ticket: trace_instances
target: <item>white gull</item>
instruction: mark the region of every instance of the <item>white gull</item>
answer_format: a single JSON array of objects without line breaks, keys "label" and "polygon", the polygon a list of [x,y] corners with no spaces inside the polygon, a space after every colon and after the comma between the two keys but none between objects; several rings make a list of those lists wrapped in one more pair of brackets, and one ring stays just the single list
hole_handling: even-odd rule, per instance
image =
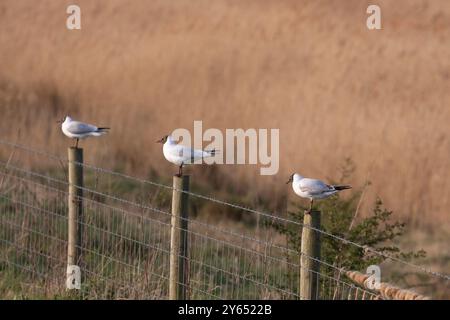
[{"label": "white gull", "polygon": [[161,139],[156,142],[163,144],[163,153],[165,158],[170,162],[178,166],[179,168],[178,176],[182,176],[182,169],[184,165],[189,164],[193,164],[197,160],[215,156],[217,150],[203,150],[193,149],[189,147],[178,144],[173,139],[170,135],[166,135]]},{"label": "white gull", "polygon": [[66,116],[64,121],[59,121],[62,123],[61,128],[63,133],[69,138],[76,139],[76,143],[75,147],[79,147],[78,146],[79,139],[84,139],[92,136],[97,137],[102,135],[106,133],[110,129],[107,127],[99,127],[89,124],[73,120],[70,116]]},{"label": "white gull", "polygon": [[292,174],[287,182],[287,184],[292,182],[292,187],[294,191],[297,195],[301,197],[310,199],[310,212],[312,209],[314,199],[322,199],[327,198],[343,190],[347,189],[351,189],[351,185],[331,185],[327,184],[320,180],[302,177],[301,175],[296,173]]}]

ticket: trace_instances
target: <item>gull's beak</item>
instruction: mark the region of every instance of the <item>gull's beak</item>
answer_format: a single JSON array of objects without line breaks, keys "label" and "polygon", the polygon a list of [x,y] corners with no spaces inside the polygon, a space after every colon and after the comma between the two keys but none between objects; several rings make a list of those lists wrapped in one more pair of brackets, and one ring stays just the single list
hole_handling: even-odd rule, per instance
[{"label": "gull's beak", "polygon": [[157,140],[156,143],[163,143],[163,139],[159,139],[161,140]]}]

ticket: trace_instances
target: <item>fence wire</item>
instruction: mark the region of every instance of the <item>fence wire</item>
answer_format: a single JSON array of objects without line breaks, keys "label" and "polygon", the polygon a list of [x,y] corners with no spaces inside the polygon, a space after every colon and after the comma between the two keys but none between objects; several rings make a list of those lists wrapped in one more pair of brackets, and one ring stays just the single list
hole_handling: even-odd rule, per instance
[{"label": "fence wire", "polygon": [[[81,254],[79,265],[82,271],[82,294],[84,298],[105,299],[164,299],[168,298],[171,218],[170,205],[171,190],[159,184],[150,184],[130,179],[118,181],[117,176],[85,165],[85,183],[82,200],[82,242],[78,248]],[[67,218],[68,184],[66,174],[66,163],[58,157],[48,157],[44,153],[37,155],[45,160],[36,165],[36,160],[25,159],[12,152],[0,159],[0,271],[5,279],[17,279],[10,284],[31,295],[64,295],[67,260],[68,228]],[[189,245],[187,259],[187,291],[189,299],[302,299],[299,292],[300,253],[286,246],[273,230],[257,226],[256,230],[235,231],[189,217],[188,241]],[[378,294],[359,286],[340,274],[341,270],[324,261],[309,257],[320,264],[320,272],[306,270],[315,274],[316,299],[381,299]]]}]

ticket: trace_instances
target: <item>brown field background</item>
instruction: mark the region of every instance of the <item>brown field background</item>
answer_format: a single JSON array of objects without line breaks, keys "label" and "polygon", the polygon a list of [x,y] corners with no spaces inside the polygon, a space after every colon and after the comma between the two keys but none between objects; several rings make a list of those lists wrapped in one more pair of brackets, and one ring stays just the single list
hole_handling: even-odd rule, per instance
[{"label": "brown field background", "polygon": [[65,28],[66,8],[72,1],[45,1],[3,0],[0,4],[0,138],[30,145],[63,155],[69,142],[54,122],[68,113],[77,119],[113,127],[109,137],[82,142],[89,163],[143,176],[156,173],[167,180],[177,169],[165,161],[155,140],[177,128],[193,129],[193,120],[203,120],[203,128],[280,128],[280,172],[274,177],[259,177],[259,166],[223,166],[214,169],[198,168],[189,169],[200,183],[209,184],[214,175],[214,195],[224,190],[246,199],[270,199],[267,205],[276,208],[295,198],[284,183],[291,172],[296,171],[306,176],[338,180],[343,159],[349,157],[356,163],[356,171],[350,182],[359,187],[368,179],[373,182],[364,199],[366,209],[378,194],[396,214],[413,222],[417,227],[445,225],[449,220],[450,176],[449,171],[450,139],[450,4],[447,0],[421,1],[375,1],[382,7],[383,31],[368,31],[365,25],[368,1],[355,0],[265,1],[226,0],[76,1],[82,11],[82,31],[69,31]]}]

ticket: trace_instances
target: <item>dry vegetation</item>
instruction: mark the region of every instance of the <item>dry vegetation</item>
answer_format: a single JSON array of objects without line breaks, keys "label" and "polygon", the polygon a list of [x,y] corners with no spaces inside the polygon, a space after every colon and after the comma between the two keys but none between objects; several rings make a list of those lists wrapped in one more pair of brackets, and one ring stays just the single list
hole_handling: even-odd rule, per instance
[{"label": "dry vegetation", "polygon": [[68,31],[65,27],[65,9],[70,1],[49,1],[5,0],[0,3],[0,138],[22,142],[62,154],[68,142],[61,134],[54,121],[68,113],[75,117],[113,127],[111,135],[99,141],[84,142],[90,163],[142,175],[157,174],[167,178],[175,169],[165,162],[154,140],[178,127],[192,128],[193,120],[204,120],[204,127],[229,128],[280,128],[281,141],[280,172],[276,177],[260,177],[255,166],[224,166],[214,170],[193,169],[198,180],[214,175],[215,185],[237,193],[248,192],[246,180],[258,184],[246,199],[252,199],[259,190],[274,208],[285,204],[287,190],[283,183],[287,175],[295,170],[309,176],[337,179],[340,165],[347,156],[357,163],[355,186],[368,179],[374,182],[365,200],[368,204],[378,193],[389,208],[420,225],[436,225],[448,222],[449,203],[450,106],[450,47],[447,40],[450,35],[450,4],[445,0],[425,1],[378,1],[383,11],[383,32],[369,32],[365,27],[367,1],[356,0],[264,1],[187,0],[77,1],[82,9],[82,31]]}]

